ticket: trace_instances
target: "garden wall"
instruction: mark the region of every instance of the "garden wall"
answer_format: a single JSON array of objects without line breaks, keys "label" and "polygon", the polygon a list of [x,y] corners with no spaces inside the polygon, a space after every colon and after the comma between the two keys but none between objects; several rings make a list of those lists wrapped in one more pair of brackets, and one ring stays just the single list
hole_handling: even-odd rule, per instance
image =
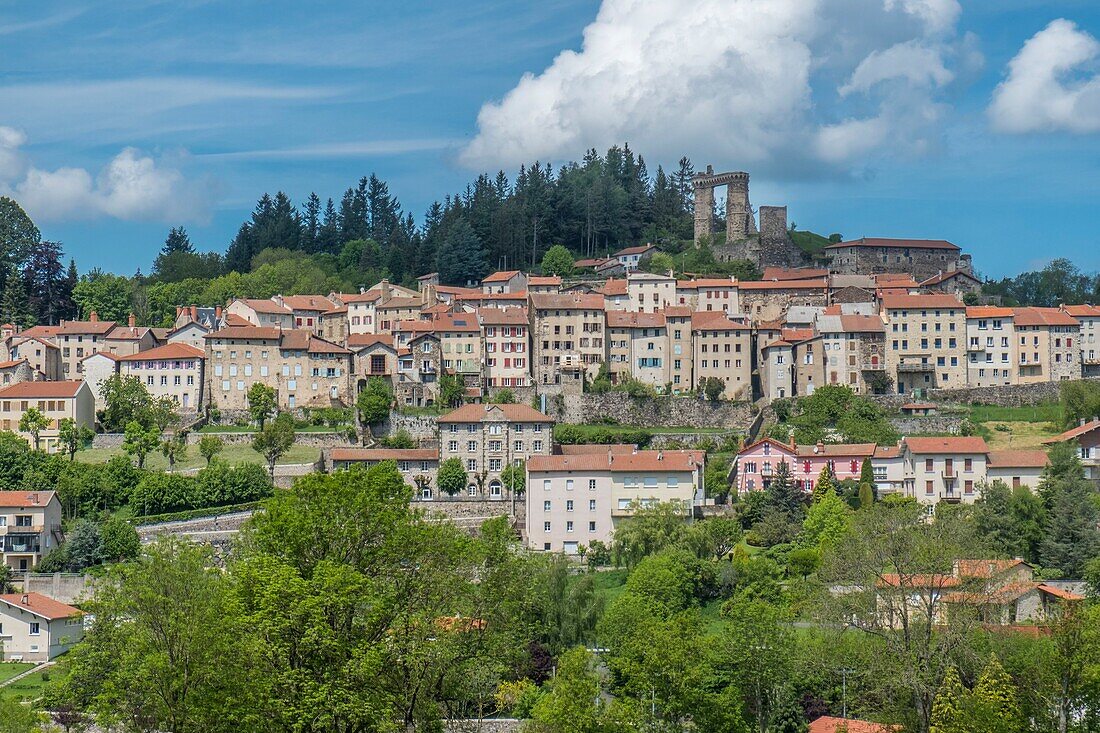
[{"label": "garden wall", "polygon": [[[1062,381],[1029,384],[951,389],[928,389],[923,399],[937,403],[966,405],[974,403],[1008,407],[1034,406],[1059,400]],[[868,395],[868,398],[889,409],[897,409],[906,403],[915,401],[910,395]],[[1072,381],[1098,382],[1098,377]]]},{"label": "garden wall", "polygon": [[622,392],[610,392],[599,394],[567,394],[562,397],[560,414],[553,415],[561,423],[592,423],[608,421],[623,425],[643,427],[654,426],[667,426],[709,428],[726,428],[743,432],[747,430],[754,417],[752,405],[745,402],[711,402],[691,397],[654,397],[634,398]]},{"label": "garden wall", "polygon": [[403,430],[409,433],[414,439],[419,440],[436,439],[438,431],[436,416],[428,415],[408,415],[393,411],[388,418],[379,428],[372,431],[378,437],[390,435]]},{"label": "garden wall", "polygon": [[956,416],[940,416],[909,416],[890,418],[889,422],[897,433],[902,436],[909,436],[927,434],[945,434],[956,435],[960,434],[963,418]]}]

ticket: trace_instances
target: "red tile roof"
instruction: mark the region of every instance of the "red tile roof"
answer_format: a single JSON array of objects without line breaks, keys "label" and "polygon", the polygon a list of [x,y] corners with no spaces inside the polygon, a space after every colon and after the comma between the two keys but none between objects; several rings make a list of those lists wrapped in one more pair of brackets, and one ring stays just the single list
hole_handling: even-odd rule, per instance
[{"label": "red tile roof", "polygon": [[743,322],[731,320],[725,312],[721,311],[700,311],[692,314],[691,327],[693,331],[706,330],[710,331],[719,330],[732,330],[736,331],[751,330],[749,326]]},{"label": "red tile roof", "polygon": [[384,344],[393,348],[393,335],[388,333],[381,334],[350,334],[347,339],[347,347],[354,349],[360,349],[379,344]]},{"label": "red tile roof", "polygon": [[1083,304],[1081,305],[1063,305],[1061,309],[1073,317],[1100,317],[1100,307],[1093,305]]},{"label": "red tile roof", "polygon": [[482,283],[501,282],[506,282],[517,276],[523,274],[518,270],[512,270],[508,271],[501,271],[495,272],[483,278]]},{"label": "red tile roof", "polygon": [[487,418],[490,412],[498,410],[503,413],[505,420],[512,422],[531,422],[546,423],[553,422],[552,418],[527,405],[519,404],[467,404],[439,418],[437,422],[442,423],[462,423],[479,422]]},{"label": "red tile roof", "polygon": [[295,295],[291,296],[281,296],[284,306],[293,310],[321,312],[332,310],[336,307],[334,303],[326,297],[318,295]]},{"label": "red tile roof", "polygon": [[859,239],[826,246],[824,249],[835,249],[853,247],[887,247],[935,249],[960,250],[958,246],[948,241],[944,240],[908,239],[864,237]]},{"label": "red tile roof", "polygon": [[255,325],[246,318],[237,314],[228,313],[224,315],[224,321],[226,326],[234,326],[249,327]]},{"label": "red tile roof", "polygon": [[918,454],[941,454],[946,453],[969,454],[987,453],[989,448],[982,437],[958,436],[950,436],[948,437],[914,437],[906,438],[905,442],[911,452]]},{"label": "red tile roof", "polygon": [[955,271],[941,272],[921,282],[920,286],[931,286],[938,285],[946,281],[960,276],[967,278],[976,283],[980,284],[980,280],[971,274],[960,270],[953,270]]},{"label": "red tile roof", "polygon": [[880,317],[876,316],[854,315],[845,315],[841,314],[840,318],[843,331],[847,333],[885,333],[885,326]]},{"label": "red tile roof", "polygon": [[1022,565],[1030,569],[1030,565],[1019,559],[958,559],[955,564],[955,574],[963,578],[971,578],[990,579]]},{"label": "red tile roof", "polygon": [[1014,309],[1014,322],[1016,326],[1066,326],[1075,327],[1080,325],[1079,321],[1069,314],[1057,308],[1024,307]]},{"label": "red tile roof", "polygon": [[821,278],[826,277],[830,274],[828,269],[813,268],[807,267],[798,268],[766,267],[763,272],[762,280],[795,280]]},{"label": "red tile roof", "polygon": [[477,309],[477,316],[482,325],[496,326],[497,325],[527,325],[528,321],[528,312],[526,308],[512,307],[505,308],[485,307]]},{"label": "red tile roof", "polygon": [[22,382],[0,389],[0,398],[44,398],[48,399],[67,398],[73,398],[86,382],[80,381],[41,381],[37,382]]},{"label": "red tile roof", "polygon": [[868,721],[838,718],[827,716],[822,716],[810,723],[806,733],[896,733],[902,730],[902,726],[876,723]]},{"label": "red tile roof", "polygon": [[992,306],[971,306],[966,308],[966,314],[967,318],[1012,318],[1014,314],[1013,308]]},{"label": "red tile roof", "polygon": [[86,335],[90,334],[97,335],[105,334],[111,330],[116,325],[114,321],[63,321],[59,327],[57,333],[59,335]]},{"label": "red tile roof", "polygon": [[625,296],[627,293],[627,281],[624,279],[609,278],[599,291],[605,296]]},{"label": "red tile roof", "polygon": [[55,497],[55,491],[0,491],[0,507],[20,509],[18,510],[46,507]]},{"label": "red tile roof", "polygon": [[639,254],[643,254],[657,247],[651,244],[637,246],[629,247],[621,250],[615,253],[616,258],[617,257]]},{"label": "red tile roof", "polygon": [[843,457],[869,458],[873,456],[877,447],[875,443],[865,443],[861,444],[832,444],[810,445],[798,445],[797,456],[806,458],[816,456]]},{"label": "red tile roof", "polygon": [[22,331],[15,335],[18,337],[27,338],[51,338],[57,335],[60,330],[61,326],[38,325]]},{"label": "red tile roof", "polygon": [[562,281],[562,277],[554,275],[556,276],[528,276],[528,286],[550,286],[561,285]]},{"label": "red tile roof", "polygon": [[282,329],[275,327],[261,327],[250,324],[246,325],[230,325],[216,331],[204,335],[204,339],[253,340],[279,340],[282,333]]},{"label": "red tile roof", "polygon": [[238,299],[243,303],[257,313],[291,315],[291,311],[275,302],[267,299]]},{"label": "red tile roof", "polygon": [[190,359],[205,359],[205,351],[185,343],[174,342],[168,344],[131,355],[119,357],[119,361],[129,362],[134,361],[159,360]]},{"label": "red tile roof", "polygon": [[23,363],[27,363],[27,358],[21,358],[23,359],[14,360],[10,361],[0,362],[0,369],[9,369],[17,366]]},{"label": "red tile roof", "polygon": [[1100,419],[1087,422],[1083,425],[1076,426],[1052,438],[1043,441],[1044,444],[1052,444],[1076,439],[1076,438],[1100,428]]},{"label": "red tile roof", "polygon": [[0,595],[0,601],[13,607],[22,609],[40,617],[50,620],[56,620],[69,618],[83,614],[80,610],[44,595],[35,592]]},{"label": "red tile roof", "polygon": [[883,308],[887,310],[904,309],[965,309],[964,304],[953,295],[945,294],[899,294],[887,294],[882,297]]},{"label": "red tile roof", "polygon": [[469,332],[474,333],[480,331],[477,315],[464,313],[460,314],[449,313],[447,314],[439,314],[434,317],[432,321],[432,325],[437,332]]},{"label": "red tile roof", "polygon": [[530,296],[531,303],[534,308],[541,310],[597,310],[602,311],[604,307],[604,299],[602,295],[596,294],[585,294],[565,293],[561,294],[547,293],[537,293]]},{"label": "red tile roof", "polygon": [[989,451],[987,465],[991,468],[1043,468],[1050,462],[1047,452],[1043,450],[1028,450],[1020,449],[1015,450]]},{"label": "red tile roof", "polygon": [[620,472],[667,471],[680,472],[693,471],[702,467],[705,454],[701,451],[679,450],[645,450],[626,452],[609,451],[605,453],[563,454],[530,457],[526,464],[529,471],[602,471]]}]

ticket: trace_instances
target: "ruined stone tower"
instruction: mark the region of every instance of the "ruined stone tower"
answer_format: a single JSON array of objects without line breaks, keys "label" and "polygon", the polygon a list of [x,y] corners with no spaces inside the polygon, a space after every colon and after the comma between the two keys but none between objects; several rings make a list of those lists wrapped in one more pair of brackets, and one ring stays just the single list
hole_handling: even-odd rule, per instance
[{"label": "ruined stone tower", "polygon": [[755,221],[748,195],[749,174],[745,172],[729,172],[715,174],[712,166],[708,165],[705,173],[696,174],[693,178],[694,206],[694,240],[697,247],[703,235],[710,237],[712,233],[714,214],[714,188],[727,186],[726,210],[727,228],[727,242],[742,240],[756,233]]}]

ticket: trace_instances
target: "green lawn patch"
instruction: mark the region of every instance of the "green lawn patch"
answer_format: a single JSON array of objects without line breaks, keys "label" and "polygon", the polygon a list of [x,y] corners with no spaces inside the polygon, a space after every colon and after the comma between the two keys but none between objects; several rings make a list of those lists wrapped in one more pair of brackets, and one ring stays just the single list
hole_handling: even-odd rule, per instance
[{"label": "green lawn patch", "polygon": [[821,255],[825,247],[831,244],[830,240],[824,236],[808,231],[793,230],[789,232],[791,238],[794,244],[807,254],[812,256]]},{"label": "green lawn patch", "polygon": [[1054,402],[1034,406],[1018,407],[1007,407],[988,405],[975,405],[970,408],[970,418],[974,423],[997,422],[1026,422],[1037,423],[1048,422],[1058,426],[1062,424],[1063,416],[1063,411],[1060,403]]},{"label": "green lawn patch", "polygon": [[[248,445],[226,445],[218,457],[230,463],[253,463],[264,464],[264,458]],[[321,448],[307,446],[293,445],[287,454],[277,461],[278,465],[312,463],[318,460]],[[114,456],[127,454],[120,448],[99,448],[76,452],[76,460],[88,463],[104,463]],[[189,446],[187,456],[176,464],[177,469],[202,468],[206,462],[199,453],[197,446]],[[160,452],[149,454],[146,458],[145,468],[166,470],[168,466],[166,459]]]},{"label": "green lawn patch", "polygon": [[[196,431],[205,434],[232,434],[253,433],[257,432],[257,427],[253,425],[205,425]],[[299,433],[344,433],[351,425],[333,427],[326,425],[314,425],[310,424],[305,426],[296,426],[295,431]]]},{"label": "green lawn patch", "polygon": [[591,574],[597,592],[603,596],[605,603],[609,604],[623,592],[630,571],[624,568],[619,568],[608,570],[598,571]]},{"label": "green lawn patch", "polygon": [[35,666],[33,663],[12,662],[0,663],[0,683],[4,682],[14,677],[27,671]]},{"label": "green lawn patch", "polygon": [[[41,671],[35,673],[7,686],[0,688],[0,698],[35,701],[41,697],[45,686],[49,681],[65,674],[67,670],[67,661],[62,658],[56,664]],[[22,664],[23,669],[16,673],[17,674],[36,665],[30,664]]]}]

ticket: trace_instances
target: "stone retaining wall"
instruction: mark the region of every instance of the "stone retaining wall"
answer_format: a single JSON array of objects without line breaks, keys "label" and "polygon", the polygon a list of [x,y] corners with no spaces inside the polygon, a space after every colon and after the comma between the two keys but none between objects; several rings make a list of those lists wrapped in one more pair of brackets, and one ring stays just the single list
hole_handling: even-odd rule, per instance
[{"label": "stone retaining wall", "polygon": [[926,434],[945,434],[956,435],[960,434],[963,418],[956,416],[907,416],[892,418],[889,421],[897,433],[902,436],[908,436]]},{"label": "stone retaining wall", "polygon": [[746,433],[739,431],[732,431],[721,433],[663,433],[654,435],[646,447],[650,449],[689,449],[696,448],[701,444],[710,444],[719,445],[732,436],[743,437]]},{"label": "stone retaining wall", "polygon": [[559,422],[570,423],[590,423],[608,420],[618,424],[643,427],[660,425],[705,428],[726,428],[743,432],[747,429],[754,417],[752,406],[744,402],[721,402],[715,403],[691,397],[665,397],[633,398],[621,391],[598,394],[563,395],[561,414],[554,415]]},{"label": "stone retaining wall", "polygon": [[377,436],[391,435],[402,430],[407,432],[415,439],[420,441],[438,438],[437,417],[428,415],[406,415],[396,412],[391,412],[389,417],[378,429],[374,431]]},{"label": "stone retaining wall", "polygon": [[[300,446],[324,448],[355,446],[357,442],[349,441],[345,433],[323,433],[301,432],[295,434],[295,444]],[[189,432],[187,436],[187,445],[195,446],[204,435],[214,435],[221,439],[224,444],[228,446],[251,445],[255,433],[230,432],[222,433],[211,433]],[[123,444],[125,436],[119,433],[104,433],[93,436],[92,447],[96,449],[107,448],[120,448]]]},{"label": "stone retaining wall", "polygon": [[[949,389],[932,389],[927,391],[922,399],[942,404],[983,404],[1010,407],[1032,406],[1059,400],[1061,386],[1065,381],[1055,381],[1030,384]],[[869,399],[889,409],[898,409],[904,404],[915,400],[911,396],[890,394],[891,395],[868,395]],[[1073,381],[1096,382],[1099,378],[1087,378]]]}]

